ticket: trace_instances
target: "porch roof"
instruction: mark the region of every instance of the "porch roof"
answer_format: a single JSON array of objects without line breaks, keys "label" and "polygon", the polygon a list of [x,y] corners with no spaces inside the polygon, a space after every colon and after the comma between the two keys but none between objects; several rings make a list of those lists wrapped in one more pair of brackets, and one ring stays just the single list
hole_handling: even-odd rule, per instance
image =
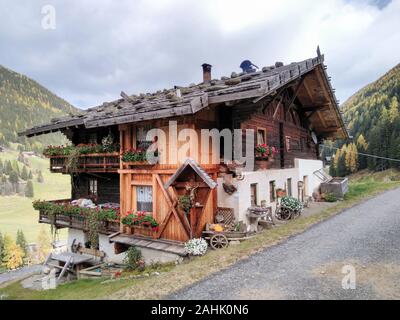
[{"label": "porch roof", "polygon": [[183,165],[174,173],[165,185],[165,189],[168,189],[179,177],[185,170],[187,167],[191,167],[198,176],[208,185],[210,189],[212,189],[216,188],[217,184],[203,169],[195,160],[191,159],[187,159]]}]

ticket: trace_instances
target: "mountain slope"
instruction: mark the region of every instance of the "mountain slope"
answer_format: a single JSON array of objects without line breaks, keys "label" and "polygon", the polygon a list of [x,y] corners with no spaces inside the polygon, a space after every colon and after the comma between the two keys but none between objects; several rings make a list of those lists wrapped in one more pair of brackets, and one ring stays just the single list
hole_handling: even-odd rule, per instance
[{"label": "mountain slope", "polygon": [[[356,140],[361,134],[365,137],[368,144],[368,151],[370,154],[393,159],[400,159],[400,114],[399,110],[400,102],[400,64],[399,64],[376,81],[366,86],[351,97],[342,107],[344,114],[344,118],[349,127],[350,133]],[[400,163],[392,160],[375,159],[370,157],[368,161],[369,168],[375,170],[383,170],[390,167],[399,167]]]},{"label": "mountain slope", "polygon": [[355,137],[362,133],[365,135],[373,126],[377,124],[380,119],[384,109],[389,110],[391,103],[396,100],[400,103],[400,64],[399,64],[376,81],[368,85],[356,93],[343,104],[342,109],[344,112],[344,118],[347,123],[351,134]]},{"label": "mountain slope", "polygon": [[23,75],[8,69],[0,65],[0,144],[6,144],[12,142],[19,142],[24,144],[29,148],[39,149],[44,144],[52,143],[60,140],[61,135],[51,135],[32,139],[18,138],[17,133],[29,127],[50,121],[51,118],[58,117],[70,113],[78,112],[78,110],[64,100],[60,98],[33,80]]}]

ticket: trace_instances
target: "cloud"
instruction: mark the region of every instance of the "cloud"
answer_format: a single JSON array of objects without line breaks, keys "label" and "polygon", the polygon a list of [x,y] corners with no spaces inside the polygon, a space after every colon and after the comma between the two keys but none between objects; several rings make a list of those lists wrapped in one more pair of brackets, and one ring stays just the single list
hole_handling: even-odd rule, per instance
[{"label": "cloud", "polygon": [[[288,63],[314,56],[318,43],[326,56],[326,62],[339,98],[344,100],[361,87],[375,79],[399,62],[396,52],[400,52],[399,18],[400,0],[330,0],[317,2],[313,0],[259,1],[252,0],[242,1],[229,0],[201,1],[166,0],[156,1],[100,0],[96,1],[82,0],[78,2],[53,1],[3,0],[0,15],[0,63],[19,72],[26,74],[78,107],[86,108],[117,98],[121,90],[130,93],[150,92],[175,85],[184,85],[201,80],[201,63],[207,62],[213,65],[213,77],[220,77],[238,69],[242,60],[249,59],[260,66],[269,65],[277,61]],[[45,30],[41,27],[42,7],[48,3],[56,8],[56,30]]]}]

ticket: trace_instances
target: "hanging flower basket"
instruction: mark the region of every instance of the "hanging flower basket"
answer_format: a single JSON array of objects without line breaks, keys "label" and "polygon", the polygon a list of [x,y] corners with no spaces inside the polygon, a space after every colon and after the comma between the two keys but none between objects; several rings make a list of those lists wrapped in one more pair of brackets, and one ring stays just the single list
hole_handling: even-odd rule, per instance
[{"label": "hanging flower basket", "polygon": [[273,161],[273,157],[277,154],[278,154],[278,149],[274,147],[269,146],[265,144],[260,144],[255,147],[255,155],[256,159],[263,160]]}]

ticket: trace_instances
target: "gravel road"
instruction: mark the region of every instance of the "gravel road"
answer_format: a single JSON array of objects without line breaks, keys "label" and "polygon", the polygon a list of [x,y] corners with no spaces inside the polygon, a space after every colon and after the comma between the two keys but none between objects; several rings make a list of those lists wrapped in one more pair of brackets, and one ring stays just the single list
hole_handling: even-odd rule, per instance
[{"label": "gravel road", "polygon": [[42,265],[32,265],[34,266],[30,266],[24,267],[18,270],[2,273],[0,275],[0,285],[1,285],[7,282],[25,278],[26,277],[33,274],[38,273],[42,270]]},{"label": "gravel road", "polygon": [[[184,289],[168,297],[170,299],[232,299],[236,300],[245,299],[400,299],[400,200],[400,189],[396,189],[369,200],[311,228],[305,232],[289,239],[283,243],[267,249],[212,276],[190,287]],[[342,271],[351,270],[355,271],[355,289],[343,289],[342,281],[345,275]]]}]

